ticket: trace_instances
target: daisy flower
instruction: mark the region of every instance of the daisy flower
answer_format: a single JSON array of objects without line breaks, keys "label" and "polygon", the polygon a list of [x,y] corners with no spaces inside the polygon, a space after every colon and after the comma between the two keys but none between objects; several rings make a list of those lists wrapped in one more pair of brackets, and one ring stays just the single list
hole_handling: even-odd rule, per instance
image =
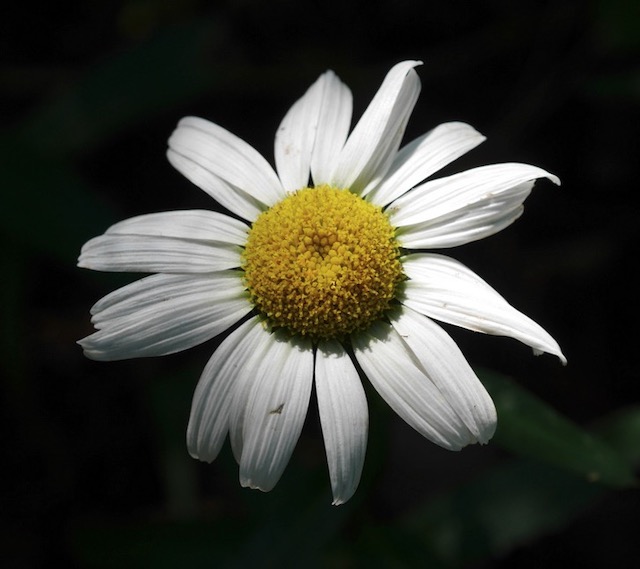
[{"label": "daisy flower", "polygon": [[223,128],[200,118],[182,118],[169,140],[168,159],[173,166],[230,213],[200,210],[174,211],[139,216],[118,223],[83,246],[78,266],[96,270],[155,273],[106,295],[92,307],[92,321],[97,331],[79,342],[90,359],[111,360],[165,355],[187,349],[229,331],[206,365],[195,390],[187,432],[187,448],[193,457],[209,462],[216,458],[228,433],[243,486],[270,491],[281,477],[301,432],[314,385],[335,504],[345,503],[356,491],[363,467],[368,428],[368,407],[360,377],[365,376],[390,407],[423,436],[445,449],[458,450],[471,443],[487,443],[496,429],[496,411],[491,398],[453,340],[434,320],[489,334],[510,336],[532,347],[535,353],[549,352],[566,361],[557,343],[543,328],[517,310],[471,270],[450,257],[428,251],[460,245],[492,235],[517,220],[537,178],[546,178],[559,185],[559,178],[535,166],[515,163],[494,164],[431,180],[433,174],[485,140],[472,126],[459,122],[444,123],[400,148],[405,128],[420,91],[416,60],[395,64],[351,133],[352,97],[349,88],[331,71],[324,73],[288,111],[275,135],[275,170],[255,149]]}]

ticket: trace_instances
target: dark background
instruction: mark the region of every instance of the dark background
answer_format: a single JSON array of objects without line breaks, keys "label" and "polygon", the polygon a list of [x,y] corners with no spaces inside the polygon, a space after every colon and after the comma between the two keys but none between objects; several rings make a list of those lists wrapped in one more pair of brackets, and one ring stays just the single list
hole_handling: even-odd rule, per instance
[{"label": "dark background", "polygon": [[[238,488],[236,466],[227,448],[213,465],[200,465],[187,456],[184,439],[191,394],[216,340],[183,354],[147,360],[98,364],[85,359],[75,341],[91,332],[88,309],[97,299],[133,277],[92,273],[74,268],[81,245],[116,221],[135,214],[182,208],[215,208],[210,199],[171,168],[164,156],[168,136],[181,116],[192,113],[216,122],[248,141],[272,162],[273,134],[286,110],[326,68],[333,68],[354,93],[355,118],[362,112],[390,67],[401,59],[421,59],[422,93],[407,129],[406,141],[447,120],[462,120],[478,128],[489,140],[443,173],[494,162],[521,161],[538,165],[560,176],[562,187],[541,181],[527,202],[524,217],[499,235],[447,252],[477,271],[517,307],[540,323],[557,339],[570,363],[564,368],[551,356],[536,357],[515,341],[450,330],[473,365],[506,373],[579,426],[587,427],[639,400],[636,261],[638,229],[637,178],[640,83],[640,4],[631,0],[438,2],[392,0],[301,2],[244,0],[215,3],[134,0],[118,2],[17,3],[0,23],[0,112],[3,128],[0,228],[2,243],[2,471],[0,556],[3,566],[44,567],[60,562],[69,567],[216,566],[362,566],[457,566],[487,567],[628,566],[640,553],[637,541],[639,496],[637,490],[604,491],[528,536],[448,563],[425,546],[409,521],[421,505],[468,484],[512,460],[509,453],[492,445],[452,454],[433,447],[396,418],[370,389],[371,429],[362,486],[349,505],[333,509],[317,416],[312,410],[293,460],[275,491],[266,495]],[[523,485],[535,482],[537,464],[522,468]],[[499,501],[502,486],[487,486]]]}]

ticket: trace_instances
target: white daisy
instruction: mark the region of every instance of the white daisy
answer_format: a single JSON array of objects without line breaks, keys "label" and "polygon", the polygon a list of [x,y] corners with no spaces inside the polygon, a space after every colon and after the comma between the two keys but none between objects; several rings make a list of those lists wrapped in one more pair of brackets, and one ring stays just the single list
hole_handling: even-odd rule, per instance
[{"label": "white daisy", "polygon": [[497,233],[518,218],[537,178],[559,179],[538,167],[513,163],[490,165],[427,181],[434,173],[485,140],[473,127],[459,122],[445,123],[398,149],[420,89],[415,60],[394,65],[351,134],[352,93],[331,70],[323,74],[288,111],[275,135],[275,171],[255,149],[218,125],[193,117],[183,118],[169,140],[168,161],[235,216],[197,210],[149,214],[122,221],[84,245],[78,265],[95,270],[156,273],[108,294],[91,309],[97,332],[79,341],[88,357],[102,361],[170,354],[200,344],[236,326],[212,355],[195,390],[187,434],[188,452],[204,462],[216,459],[228,432],[243,486],[269,491],[278,482],[299,437],[315,385],[335,505],[344,502],[354,494],[363,468],[368,427],[368,409],[358,367],[388,404],[412,427],[439,446],[456,451],[473,442],[487,443],[495,431],[496,413],[493,402],[453,340],[433,319],[481,332],[513,337],[532,347],[535,353],[549,352],[566,362],[556,341],[537,324],[514,308],[483,280],[453,258],[423,251],[456,246]]}]

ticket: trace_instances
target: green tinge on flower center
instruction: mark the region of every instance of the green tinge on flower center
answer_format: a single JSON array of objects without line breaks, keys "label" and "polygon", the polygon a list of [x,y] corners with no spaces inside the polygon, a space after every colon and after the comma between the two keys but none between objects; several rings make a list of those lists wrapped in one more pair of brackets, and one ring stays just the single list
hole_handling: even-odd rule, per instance
[{"label": "green tinge on flower center", "polygon": [[340,338],[356,330],[364,328],[384,314],[396,293],[398,285],[404,278],[394,229],[381,209],[346,190],[323,185],[315,188],[302,188],[258,216],[249,232],[243,256],[244,277],[252,302],[274,327],[286,327],[291,332],[317,339]]}]

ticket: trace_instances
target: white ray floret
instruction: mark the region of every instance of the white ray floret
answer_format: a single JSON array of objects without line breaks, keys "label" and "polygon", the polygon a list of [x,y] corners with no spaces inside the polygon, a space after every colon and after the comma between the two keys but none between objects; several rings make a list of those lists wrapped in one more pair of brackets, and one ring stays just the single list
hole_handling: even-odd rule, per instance
[{"label": "white ray floret", "polygon": [[334,340],[319,344],[316,355],[315,383],[322,429],[326,451],[335,506],[345,502],[354,494],[359,482],[364,462],[366,448],[368,425],[368,410],[365,392],[357,372],[350,358],[341,344]]},{"label": "white ray floret", "polygon": [[536,353],[548,352],[555,355],[565,364],[566,360],[557,343],[542,327],[514,308],[489,285],[469,269],[457,261],[443,255],[418,253],[405,257],[403,266],[409,279],[406,284],[404,304],[432,318],[479,332],[512,337],[532,347]]}]

